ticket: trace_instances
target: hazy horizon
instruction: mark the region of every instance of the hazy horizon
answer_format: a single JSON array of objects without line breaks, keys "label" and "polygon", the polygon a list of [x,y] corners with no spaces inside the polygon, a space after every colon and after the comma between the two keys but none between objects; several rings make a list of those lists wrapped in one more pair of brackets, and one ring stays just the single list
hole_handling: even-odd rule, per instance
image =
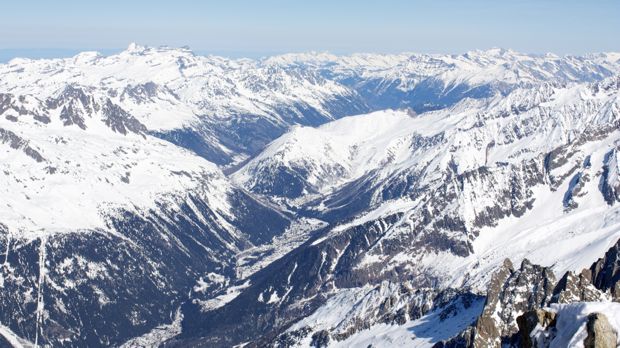
[{"label": "hazy horizon", "polygon": [[[517,50],[507,47],[495,47],[473,48],[467,51],[453,52],[435,52],[413,51],[375,52],[370,51],[348,52],[319,51],[315,50],[299,51],[252,52],[242,51],[214,51],[196,50],[191,47],[188,47],[194,54],[204,56],[210,55],[236,59],[246,58],[251,59],[259,59],[286,54],[323,53],[332,54],[338,56],[344,56],[356,54],[440,54],[459,55],[476,50],[485,51],[493,49],[504,49],[530,55],[535,55],[554,54],[560,56],[582,56],[590,54],[613,53],[620,53],[620,49],[616,50],[586,52],[582,54],[561,54],[549,51],[545,52],[526,52]],[[128,48],[129,44],[126,47],[113,49],[100,49],[94,48],[76,49],[54,48],[36,48],[8,49],[0,48],[0,63],[6,63],[15,58],[41,59],[69,58],[84,52],[97,52],[104,56],[111,56],[122,52]],[[189,46],[179,46],[161,45],[157,46],[149,45],[143,45],[149,47],[159,47],[180,48]]]},{"label": "hazy horizon", "polygon": [[174,2],[137,0],[130,2],[115,0],[99,3],[85,3],[74,0],[62,0],[51,2],[35,0],[6,3],[0,16],[0,60],[5,61],[14,57],[45,58],[68,56],[85,50],[96,50],[106,54],[122,51],[131,42],[152,46],[168,45],[172,47],[190,46],[195,53],[254,58],[292,52],[329,52],[340,55],[359,52],[380,53],[397,53],[406,52],[459,54],[476,49],[509,48],[519,52],[540,54],[550,52],[560,55],[582,55],[589,53],[620,51],[617,38],[620,34],[620,2],[611,0],[586,2],[574,0],[522,0],[507,2],[484,0],[461,1],[451,0],[438,1],[420,0],[415,1],[389,0],[380,2],[343,0],[336,3],[323,0],[307,3],[273,0],[257,2],[238,0],[224,2],[206,1],[198,3],[187,0]]}]

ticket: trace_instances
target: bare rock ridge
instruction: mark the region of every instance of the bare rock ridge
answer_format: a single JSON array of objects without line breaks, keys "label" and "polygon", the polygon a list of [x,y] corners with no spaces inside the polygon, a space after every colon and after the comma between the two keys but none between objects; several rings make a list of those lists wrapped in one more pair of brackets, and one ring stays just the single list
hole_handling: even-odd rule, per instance
[{"label": "bare rock ridge", "polygon": [[[620,240],[610,250],[589,269],[585,269],[578,276],[568,271],[557,283],[553,274],[549,269],[532,264],[525,259],[519,268],[515,269],[509,260],[495,273],[488,287],[484,309],[474,325],[452,339],[439,343],[436,347],[453,347],[457,346],[474,347],[549,347],[553,341],[565,333],[559,332],[556,324],[564,314],[560,307],[554,307],[554,304],[570,304],[617,301],[614,291],[619,284],[614,277],[620,261],[616,256]],[[616,334],[604,314],[600,313],[587,314],[587,327],[588,337],[583,345],[590,347],[615,347]],[[538,325],[542,333],[534,330]],[[462,337],[470,337],[466,342]]]}]

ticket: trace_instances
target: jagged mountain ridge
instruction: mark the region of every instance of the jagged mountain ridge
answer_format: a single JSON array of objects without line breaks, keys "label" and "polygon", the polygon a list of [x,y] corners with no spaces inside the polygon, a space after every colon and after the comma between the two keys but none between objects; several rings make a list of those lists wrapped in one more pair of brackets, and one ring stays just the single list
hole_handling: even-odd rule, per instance
[{"label": "jagged mountain ridge", "polygon": [[[286,325],[314,312],[325,313],[331,297],[358,296],[365,286],[385,281],[410,282],[414,288],[468,288],[483,293],[490,275],[508,254],[517,261],[527,256],[544,265],[554,265],[554,271],[560,273],[586,267],[618,239],[618,206],[616,201],[608,201],[600,185],[614,186],[603,173],[618,147],[619,85],[617,76],[596,83],[581,85],[543,84],[536,88],[518,89],[507,96],[480,100],[465,100],[451,108],[415,115],[405,111],[390,111],[343,119],[315,129],[296,129],[276,141],[231,177],[248,187],[281,202],[282,193],[264,190],[288,181],[280,176],[297,178],[303,187],[317,187],[311,179],[335,177],[341,180],[352,172],[351,183],[334,182],[323,193],[326,198],[312,199],[317,192],[300,192],[287,202],[305,202],[317,216],[331,222],[332,210],[343,210],[342,204],[359,204],[364,192],[370,191],[372,198],[348,215],[350,221],[335,220],[323,233],[251,278],[252,285],[226,306],[207,313],[189,311],[183,336],[205,336],[203,345],[223,345],[239,343],[263,332],[267,341],[286,329]],[[258,313],[271,319],[267,322],[228,320],[230,313],[240,313],[249,316]],[[342,191],[355,198],[330,208],[327,202]],[[301,341],[316,334],[323,324],[295,333]],[[247,336],[239,335],[238,341],[221,341],[225,337],[233,340],[239,326]],[[391,185],[405,187],[399,191],[387,191]],[[338,302],[359,305],[352,298]],[[275,184],[253,185],[275,179]],[[356,331],[372,323],[363,321]],[[369,129],[368,133],[353,131],[358,129]],[[394,144],[399,144],[401,151],[394,151]],[[343,337],[329,331],[332,338]],[[351,185],[362,180],[364,185]],[[310,138],[318,142],[303,141]]]},{"label": "jagged mountain ridge", "polygon": [[580,57],[537,56],[502,50],[476,51],[461,55],[356,55],[340,57],[323,54],[286,55],[257,60],[197,56],[187,49],[153,48],[132,44],[125,52],[106,57],[94,52],[82,53],[72,58],[51,60],[15,59],[0,67],[2,91],[23,95],[34,94],[43,99],[53,96],[70,84],[95,89],[100,93],[108,96],[161,137],[188,148],[218,164],[236,163],[261,150],[264,145],[285,132],[290,125],[298,124],[315,126],[340,117],[382,109],[408,106],[420,111],[449,106],[466,97],[481,98],[546,81],[565,82],[587,82],[610,76],[619,69],[618,56],[612,53]]},{"label": "jagged mountain ridge", "polygon": [[[506,155],[492,148],[496,174],[479,169],[483,151],[476,142],[467,143],[468,133],[453,127],[491,127],[520,129],[500,136],[506,148],[559,128],[551,144],[575,139],[562,128],[550,126],[532,130],[520,124],[518,115],[525,113],[529,120],[557,116],[573,108],[567,121],[584,111],[589,118],[581,123],[605,124],[618,114],[614,102],[606,115],[601,101],[614,93],[614,78],[587,87],[578,84],[610,76],[617,67],[617,57],[612,54],[587,57],[534,57],[507,51],[478,52],[459,56],[373,55],[333,58],[328,63],[312,63],[322,55],[309,55],[291,65],[286,56],[255,61],[196,56],[186,49],[150,48],[133,45],[126,51],[108,58],[90,52],[63,60],[14,60],[0,67],[0,142],[5,154],[3,188],[10,200],[1,210],[2,233],[6,238],[2,305],[8,309],[0,322],[26,340],[62,346],[91,345],[114,346],[170,321],[175,326],[155,343],[179,333],[182,316],[187,316],[180,339],[204,343],[202,335],[215,317],[218,325],[245,325],[226,313],[241,308],[262,327],[247,326],[247,335],[276,334],[293,319],[311,314],[342,288],[358,289],[405,276],[412,288],[435,288],[440,280],[457,283],[453,278],[426,268],[412,272],[397,245],[404,243],[397,232],[419,207],[445,204],[424,193],[430,187],[453,200],[455,187],[441,184],[445,177],[472,182],[514,174],[535,184],[546,179],[563,194],[562,207],[577,217],[585,193],[594,194],[592,177],[598,178],[602,158],[605,200],[613,205],[618,190],[614,151],[593,155],[579,175],[564,179],[561,156],[576,158],[590,150],[563,148],[545,159],[519,154],[503,167],[495,163]],[[301,188],[285,199],[270,186],[255,195],[230,182],[220,169],[230,173],[241,167],[232,178],[245,185],[237,176],[269,152],[261,153],[244,166],[243,161],[261,151],[266,144],[295,125],[315,126],[346,116],[384,108],[407,106],[420,112],[450,106],[435,113],[415,115],[415,111],[388,111],[341,120],[350,126],[367,122],[359,136],[374,134],[380,117],[393,128],[383,128],[384,141],[373,143],[370,138],[331,145],[340,151],[321,172],[312,172],[314,183],[298,173],[279,184],[300,183]],[[470,266],[477,247],[470,239],[507,215],[517,216],[530,208],[530,193],[525,188],[508,211],[492,212],[477,221],[467,214],[463,225],[457,201],[450,201],[441,222],[420,220],[421,238],[409,247],[447,253],[448,259]],[[421,290],[417,295],[406,295],[392,307],[349,315],[349,325],[342,325],[339,338],[357,333],[357,320],[369,313],[377,317],[361,326],[412,318],[428,311],[431,303],[444,303],[441,292]],[[457,146],[462,158],[443,157],[434,168],[419,169],[410,154],[429,158],[446,143]],[[445,134],[439,135],[432,128],[414,135],[410,132],[425,117],[435,118]],[[307,142],[339,122],[317,129],[297,127],[293,132],[310,132]],[[604,231],[598,236],[596,250],[602,250],[612,231]],[[457,306],[474,309],[480,302],[475,295]],[[206,323],[194,305],[215,311]],[[487,120],[470,113],[478,108],[490,113]],[[492,255],[481,271],[494,268],[497,259]],[[400,289],[389,285],[373,300]],[[504,194],[512,185],[509,179],[489,186],[502,185]],[[298,309],[299,298],[317,296]],[[488,125],[503,117],[511,120],[509,124]],[[417,306],[402,307],[409,299],[420,299]],[[188,294],[197,298],[177,310]],[[391,258],[389,270],[376,266]],[[475,139],[483,143],[491,139],[483,134]],[[186,325],[197,318],[201,328]],[[592,93],[592,101],[575,96]],[[453,113],[464,119],[454,125]],[[606,131],[596,136],[611,140]],[[227,339],[242,340],[233,332]],[[288,220],[306,216],[292,225]],[[482,288],[483,279],[471,283]]]},{"label": "jagged mountain ridge", "polygon": [[477,50],[458,55],[424,54],[379,55],[373,54],[356,54],[349,56],[336,56],[328,54],[290,54],[268,58],[273,63],[287,65],[310,65],[320,70],[322,74],[353,88],[369,103],[378,109],[410,107],[418,112],[442,108],[453,104],[466,97],[475,98],[489,97],[497,93],[506,94],[518,87],[530,87],[542,82],[592,82],[611,75],[616,71],[619,57],[617,53],[606,53],[581,57],[561,57],[553,54],[539,55],[530,55],[498,48],[483,51]]},{"label": "jagged mountain ridge", "polygon": [[[230,276],[235,273],[233,256],[242,250],[268,242],[286,229],[291,218],[257,200],[231,183],[216,165],[184,149],[149,134],[147,127],[109,98],[69,84],[56,96],[44,100],[31,95],[2,94],[0,112],[1,183],[0,231],[2,242],[1,288],[2,324],[21,338],[37,344],[55,346],[115,346],[171,320],[198,279],[209,272],[218,272]],[[258,219],[265,219],[260,228],[253,223]]]}]

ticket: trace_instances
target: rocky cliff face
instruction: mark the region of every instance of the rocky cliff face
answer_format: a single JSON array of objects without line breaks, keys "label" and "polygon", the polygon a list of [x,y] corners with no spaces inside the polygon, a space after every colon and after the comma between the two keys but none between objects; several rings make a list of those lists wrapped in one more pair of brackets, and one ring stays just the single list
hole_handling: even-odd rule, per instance
[{"label": "rocky cliff face", "polygon": [[518,333],[517,318],[521,313],[544,306],[550,302],[553,292],[555,277],[549,269],[532,264],[524,259],[519,269],[514,269],[510,261],[506,260],[504,264],[494,276],[489,284],[485,306],[482,313],[475,326],[475,338],[472,346],[489,347],[498,347],[509,344],[514,344],[518,339],[515,335]]},{"label": "rocky cliff face", "polygon": [[615,301],[620,300],[620,286],[619,282],[620,278],[620,258],[619,254],[620,246],[620,242],[606,252],[604,257],[595,262],[590,268],[591,276],[588,274],[593,284],[599,289],[610,294]]},{"label": "rocky cliff face", "polygon": [[[526,259],[516,271],[509,260],[497,271],[489,283],[484,308],[475,325],[465,330],[459,335],[440,344],[447,347],[462,344],[473,347],[501,347],[508,346],[539,347],[548,347],[575,335],[575,327],[562,326],[563,322],[577,319],[566,319],[575,315],[561,306],[588,303],[599,303],[603,306],[613,298],[615,300],[613,289],[618,285],[618,280],[613,277],[618,260],[615,256],[620,240],[600,259],[588,269],[584,269],[578,276],[569,271],[556,283],[554,275],[549,269],[532,264]],[[616,334],[605,315],[600,313],[589,313],[583,326],[587,328],[587,337],[582,338],[584,346],[615,346]],[[463,337],[472,338],[465,341]]]}]

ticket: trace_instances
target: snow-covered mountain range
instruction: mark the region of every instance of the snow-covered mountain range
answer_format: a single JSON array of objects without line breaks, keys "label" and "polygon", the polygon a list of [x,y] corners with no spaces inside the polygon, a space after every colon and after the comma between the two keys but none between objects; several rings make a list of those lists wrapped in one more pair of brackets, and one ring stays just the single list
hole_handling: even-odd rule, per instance
[{"label": "snow-covered mountain range", "polygon": [[[256,60],[198,56],[187,49],[153,48],[132,44],[125,52],[105,57],[91,51],[66,59],[39,60],[15,59],[0,67],[0,262],[0,343],[8,345],[86,346],[230,346],[244,343],[255,346],[381,346],[399,344],[425,346],[481,342],[516,344],[517,316],[536,309],[585,318],[596,305],[581,307],[571,302],[616,300],[617,261],[610,257],[593,266],[620,238],[620,53],[606,53],[579,57],[525,54],[498,49],[455,55],[402,54],[337,56],[321,53],[283,55]],[[518,287],[523,276],[556,286],[525,305],[515,298],[492,302],[494,297]],[[584,269],[592,269],[570,288],[567,280]]]}]

